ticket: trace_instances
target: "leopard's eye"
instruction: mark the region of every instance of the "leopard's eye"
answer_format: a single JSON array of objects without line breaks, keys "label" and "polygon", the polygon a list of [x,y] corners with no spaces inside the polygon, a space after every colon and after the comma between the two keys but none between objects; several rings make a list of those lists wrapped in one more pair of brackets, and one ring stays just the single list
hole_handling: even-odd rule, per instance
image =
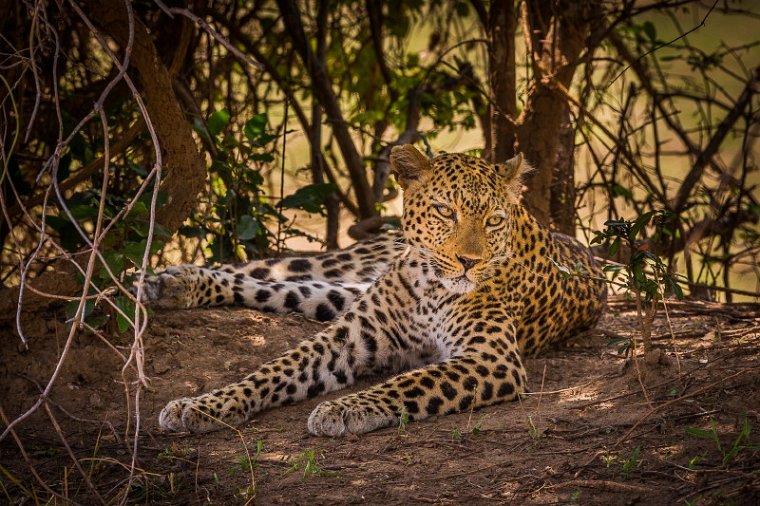
[{"label": "leopard's eye", "polygon": [[490,227],[497,227],[501,225],[504,221],[506,219],[502,216],[498,215],[494,215],[490,217],[486,220],[486,225]]},{"label": "leopard's eye", "polygon": [[442,217],[446,219],[455,219],[455,213],[453,209],[445,205],[441,204],[438,204],[433,206],[437,213]]}]

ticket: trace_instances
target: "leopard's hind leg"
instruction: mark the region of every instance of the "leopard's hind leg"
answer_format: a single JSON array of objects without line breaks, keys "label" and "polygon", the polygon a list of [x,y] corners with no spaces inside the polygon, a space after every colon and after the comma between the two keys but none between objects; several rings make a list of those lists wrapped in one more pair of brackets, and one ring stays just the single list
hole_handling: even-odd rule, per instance
[{"label": "leopard's hind leg", "polygon": [[239,304],[265,311],[279,313],[299,312],[308,317],[324,321],[332,320],[353,302],[358,295],[365,292],[370,283],[387,270],[389,265],[405,247],[396,235],[387,235],[368,241],[360,242],[346,249],[313,256],[302,256],[257,260],[241,266],[226,265],[214,267],[203,267],[192,265],[173,266],[145,279],[143,301],[155,307],[168,308],[185,308]]},{"label": "leopard's hind leg", "polygon": [[358,242],[344,249],[328,252],[314,256],[296,256],[256,260],[240,266],[220,266],[218,270],[231,273],[242,273],[253,278],[269,281],[319,281],[342,282],[372,282],[389,269],[390,264],[406,247],[398,234],[385,234],[371,240]]},{"label": "leopard's hind leg", "polygon": [[318,281],[267,281],[253,278],[242,273],[230,273],[203,267],[186,265],[175,267],[171,267],[156,275],[146,278],[143,300],[153,306],[164,308],[184,308],[238,304],[268,312],[283,314],[293,312],[301,313],[308,317],[322,321],[330,321],[340,314],[361,294],[367,290],[369,283],[334,282]]}]

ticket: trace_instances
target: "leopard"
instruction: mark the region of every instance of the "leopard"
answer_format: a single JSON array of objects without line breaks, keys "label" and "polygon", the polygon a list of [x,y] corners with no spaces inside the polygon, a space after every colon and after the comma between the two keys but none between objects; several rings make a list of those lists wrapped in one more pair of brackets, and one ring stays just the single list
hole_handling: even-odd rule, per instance
[{"label": "leopard", "polygon": [[390,152],[390,165],[403,194],[402,230],[319,255],[257,260],[246,264],[209,267],[190,265],[172,266],[146,279],[142,288],[145,302],[162,309],[235,304],[275,313],[298,312],[309,318],[331,323],[320,332],[259,367],[239,381],[201,395],[171,400],[160,413],[158,423],[165,431],[199,433],[248,422],[256,413],[351,387],[357,379],[380,374],[389,378],[359,391],[320,402],[309,415],[305,428],[313,435],[332,437],[362,434],[386,427],[436,416],[468,411],[516,399],[529,390],[525,360],[596,325],[606,304],[607,290],[604,275],[588,249],[575,239],[539,224],[522,202],[523,176],[531,168],[522,155],[494,164],[464,153],[440,153],[430,158],[411,145],[397,145]]}]

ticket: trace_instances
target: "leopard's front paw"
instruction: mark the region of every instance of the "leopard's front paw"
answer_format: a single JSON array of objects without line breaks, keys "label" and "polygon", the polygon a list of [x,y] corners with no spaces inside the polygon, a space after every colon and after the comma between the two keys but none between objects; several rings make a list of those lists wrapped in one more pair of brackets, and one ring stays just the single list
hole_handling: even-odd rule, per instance
[{"label": "leopard's front paw", "polygon": [[182,398],[171,401],[164,407],[159,416],[159,425],[164,429],[173,432],[206,432],[218,429],[222,427],[216,420],[207,414],[208,410],[205,406],[194,399],[188,398]]},{"label": "leopard's front paw", "polygon": [[[197,304],[194,295],[198,279],[197,266],[173,266],[152,276],[146,276],[143,285],[142,302],[154,307],[175,309],[192,307]],[[131,292],[137,296],[137,286],[132,286]]]},{"label": "leopard's front paw", "polygon": [[308,420],[307,426],[310,433],[319,436],[339,437],[348,433],[355,434],[363,434],[396,423],[398,418],[393,414],[385,412],[380,406],[376,406],[352,396],[348,396],[334,401],[325,401],[318,405],[311,414]]}]

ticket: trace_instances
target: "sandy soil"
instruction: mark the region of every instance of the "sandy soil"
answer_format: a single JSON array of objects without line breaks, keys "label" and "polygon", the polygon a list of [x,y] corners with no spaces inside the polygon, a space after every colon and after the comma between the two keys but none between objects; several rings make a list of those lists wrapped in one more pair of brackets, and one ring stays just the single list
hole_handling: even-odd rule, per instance
[{"label": "sandy soil", "polygon": [[[127,488],[134,441],[124,433],[134,429],[135,405],[127,403],[119,353],[128,355],[131,338],[109,329],[100,337],[84,334],[75,340],[48,403],[0,443],[0,502],[31,504],[55,494],[79,504],[97,504],[98,498],[74,465],[69,450],[104,502],[117,503],[123,496],[137,504],[345,504],[758,504],[760,485],[760,305],[669,304],[672,333],[663,314],[654,322],[654,344],[664,351],[668,364],[645,369],[646,397],[635,370],[610,342],[637,333],[637,320],[631,304],[613,300],[599,328],[550,353],[528,361],[532,393],[517,402],[382,430],[368,435],[333,440],[309,436],[304,421],[320,399],[262,413],[243,427],[197,436],[166,434],[157,428],[156,416],[166,401],[226,384],[320,329],[321,324],[296,316],[276,317],[241,308],[156,312],[145,339],[146,373],[151,379],[150,389],[142,393],[139,414],[141,425],[133,484]],[[23,351],[11,321],[0,321],[0,404],[6,420],[15,418],[36,401],[65,343],[66,327],[61,312],[24,315],[30,351]]]}]

